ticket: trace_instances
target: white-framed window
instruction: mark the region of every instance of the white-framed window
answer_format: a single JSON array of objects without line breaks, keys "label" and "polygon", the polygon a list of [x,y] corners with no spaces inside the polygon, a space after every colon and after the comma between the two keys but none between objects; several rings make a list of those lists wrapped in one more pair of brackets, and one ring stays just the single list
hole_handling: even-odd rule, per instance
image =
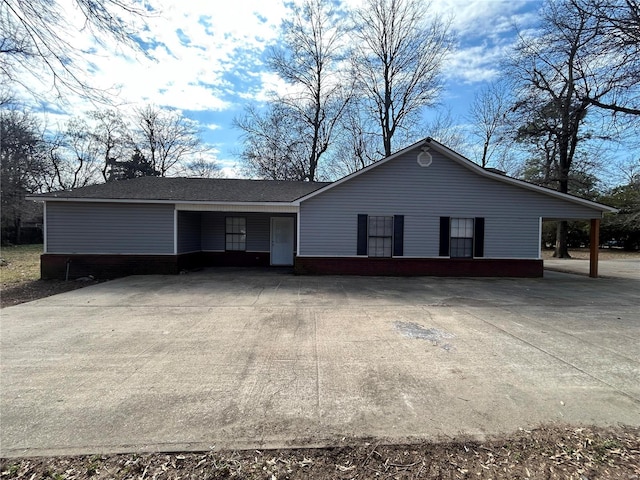
[{"label": "white-framed window", "polygon": [[225,244],[225,250],[230,251],[246,251],[246,217],[226,217]]},{"label": "white-framed window", "polygon": [[474,218],[451,218],[450,237],[450,257],[454,258],[473,258],[473,252]]},{"label": "white-framed window", "polygon": [[368,216],[368,255],[371,257],[392,257],[393,232],[393,216]]}]

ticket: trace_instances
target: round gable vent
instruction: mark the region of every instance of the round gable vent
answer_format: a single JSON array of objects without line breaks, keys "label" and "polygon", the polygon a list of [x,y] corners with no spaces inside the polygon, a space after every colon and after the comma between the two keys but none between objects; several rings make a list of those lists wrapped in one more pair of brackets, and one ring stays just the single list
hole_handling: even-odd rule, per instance
[{"label": "round gable vent", "polygon": [[431,165],[432,161],[432,155],[427,151],[422,151],[417,157],[417,163],[422,167],[427,167]]}]

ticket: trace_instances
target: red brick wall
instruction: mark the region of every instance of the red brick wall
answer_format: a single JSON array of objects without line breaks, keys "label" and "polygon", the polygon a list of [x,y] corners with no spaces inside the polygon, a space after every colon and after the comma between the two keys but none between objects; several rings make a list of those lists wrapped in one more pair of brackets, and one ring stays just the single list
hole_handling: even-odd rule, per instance
[{"label": "red brick wall", "polygon": [[177,257],[172,255],[94,255],[80,254],[76,255],[44,254],[41,257],[41,279],[65,279],[67,272],[67,262],[69,262],[69,280],[91,275],[98,279],[110,279],[129,275],[160,274],[175,274],[179,273]]},{"label": "red brick wall", "polygon": [[[364,257],[354,258],[296,257],[295,262],[295,272],[299,274],[381,275],[414,276],[418,275],[439,276],[514,277],[543,277],[543,260],[487,259],[450,259],[368,258]],[[177,274],[180,270],[214,266],[269,266],[269,252],[198,252],[191,254],[159,256],[155,255],[75,255],[43,254],[41,258],[41,278],[46,279],[64,279],[67,271],[67,261],[69,261],[69,280],[91,275],[99,279],[115,278],[129,275],[160,274]]]},{"label": "red brick wall", "polygon": [[349,258],[297,257],[295,261],[295,272],[301,274],[380,275],[411,276],[423,275],[432,276],[462,276],[485,277],[543,277],[543,260],[495,259],[403,258],[377,258],[355,257]]},{"label": "red brick wall", "polygon": [[179,255],[101,255],[79,254],[75,255],[49,254],[41,254],[41,279],[65,279],[67,274],[67,261],[69,261],[69,280],[91,275],[99,279],[108,279],[132,275],[159,274],[176,274],[185,269],[219,266],[269,266],[271,255],[267,252],[197,252]]},{"label": "red brick wall", "polygon": [[270,252],[256,252],[234,251],[227,251],[225,252],[201,252],[201,266],[236,266],[240,267],[261,266],[270,266]]}]

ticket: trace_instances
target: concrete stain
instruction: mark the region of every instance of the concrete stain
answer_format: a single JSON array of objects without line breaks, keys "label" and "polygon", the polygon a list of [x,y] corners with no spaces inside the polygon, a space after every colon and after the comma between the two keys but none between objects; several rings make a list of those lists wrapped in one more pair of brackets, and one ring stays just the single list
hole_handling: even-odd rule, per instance
[{"label": "concrete stain", "polygon": [[455,337],[455,335],[446,331],[434,328],[426,328],[421,325],[414,322],[405,322],[398,321],[394,322],[395,329],[405,337],[424,340],[431,342],[435,346],[439,346],[448,352],[455,351],[455,347],[450,342],[444,342],[445,339],[450,339]]}]

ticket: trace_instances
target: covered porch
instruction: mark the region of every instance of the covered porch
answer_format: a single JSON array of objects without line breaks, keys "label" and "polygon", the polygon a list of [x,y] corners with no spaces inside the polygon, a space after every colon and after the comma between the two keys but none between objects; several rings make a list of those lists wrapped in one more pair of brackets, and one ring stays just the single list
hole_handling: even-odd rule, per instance
[{"label": "covered porch", "polygon": [[192,204],[190,205],[176,205],[175,238],[177,261],[179,270],[216,266],[292,266],[296,255],[297,231],[297,207],[285,205],[271,206],[263,206],[221,205],[217,206]]}]

